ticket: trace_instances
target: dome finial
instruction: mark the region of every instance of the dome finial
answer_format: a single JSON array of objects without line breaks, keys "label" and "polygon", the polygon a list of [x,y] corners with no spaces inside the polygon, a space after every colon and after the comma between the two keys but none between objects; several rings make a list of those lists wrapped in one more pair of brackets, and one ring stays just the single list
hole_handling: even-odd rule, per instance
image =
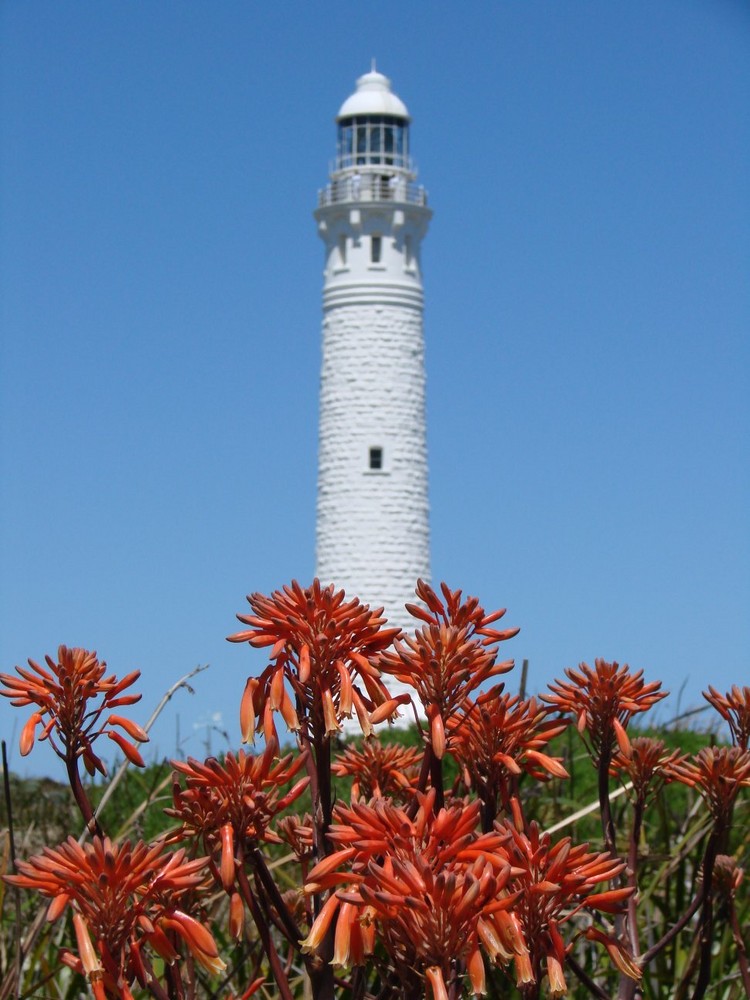
[{"label": "dome finial", "polygon": [[376,58],[372,56],[371,63],[371,72],[375,73],[376,71],[377,73],[376,64]]}]

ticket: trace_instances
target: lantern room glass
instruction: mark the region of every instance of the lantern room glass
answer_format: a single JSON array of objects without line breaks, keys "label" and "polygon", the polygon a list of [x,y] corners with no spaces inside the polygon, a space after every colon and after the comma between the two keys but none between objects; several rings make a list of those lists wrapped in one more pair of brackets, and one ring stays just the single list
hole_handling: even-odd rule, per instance
[{"label": "lantern room glass", "polygon": [[369,165],[390,166],[409,170],[408,153],[408,123],[399,117],[383,115],[352,116],[341,120],[338,125],[337,161],[336,168],[340,170]]}]

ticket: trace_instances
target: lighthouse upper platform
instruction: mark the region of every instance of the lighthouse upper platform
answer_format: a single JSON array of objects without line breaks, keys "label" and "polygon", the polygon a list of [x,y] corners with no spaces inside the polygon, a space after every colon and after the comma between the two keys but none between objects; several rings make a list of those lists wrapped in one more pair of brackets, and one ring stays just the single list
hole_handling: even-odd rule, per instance
[{"label": "lighthouse upper platform", "polygon": [[337,122],[353,116],[368,115],[383,115],[398,118],[408,122],[410,118],[406,105],[401,100],[391,89],[391,82],[387,77],[373,69],[356,80],[357,89],[342,105],[336,118]]},{"label": "lighthouse upper platform", "polygon": [[416,172],[410,156],[409,113],[405,104],[392,90],[389,78],[376,70],[373,62],[372,70],[358,78],[355,91],[344,101],[336,117],[337,129],[336,160],[330,172],[330,183],[319,194],[319,207],[351,202],[393,202],[426,207],[426,192],[416,184]]}]

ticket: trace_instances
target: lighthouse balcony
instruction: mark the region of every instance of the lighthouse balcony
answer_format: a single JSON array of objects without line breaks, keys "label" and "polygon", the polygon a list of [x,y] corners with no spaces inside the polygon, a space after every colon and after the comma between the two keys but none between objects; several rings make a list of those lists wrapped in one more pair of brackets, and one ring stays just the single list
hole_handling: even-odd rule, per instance
[{"label": "lighthouse balcony", "polygon": [[402,176],[396,175],[387,176],[373,173],[363,174],[353,174],[334,180],[318,193],[318,208],[336,204],[364,202],[369,203],[398,203],[422,206],[427,206],[427,194],[423,186],[409,181]]}]

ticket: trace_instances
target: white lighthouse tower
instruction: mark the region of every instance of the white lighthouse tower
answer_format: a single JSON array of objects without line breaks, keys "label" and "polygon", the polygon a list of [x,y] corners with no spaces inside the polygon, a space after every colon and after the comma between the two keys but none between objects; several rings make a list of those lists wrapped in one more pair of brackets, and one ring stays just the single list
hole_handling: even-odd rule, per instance
[{"label": "white lighthouse tower", "polygon": [[423,187],[417,185],[409,147],[409,115],[405,104],[391,91],[391,83],[373,67],[357,80],[357,89],[343,104],[336,118],[338,135],[336,159],[327,187],[321,191],[315,216],[326,253],[323,295],[323,338],[320,404],[316,573],[323,584],[332,583],[373,606],[383,606],[390,624],[407,628],[411,621],[403,606],[413,600],[417,578],[429,580],[430,572],[422,286],[419,250],[431,216]]}]

